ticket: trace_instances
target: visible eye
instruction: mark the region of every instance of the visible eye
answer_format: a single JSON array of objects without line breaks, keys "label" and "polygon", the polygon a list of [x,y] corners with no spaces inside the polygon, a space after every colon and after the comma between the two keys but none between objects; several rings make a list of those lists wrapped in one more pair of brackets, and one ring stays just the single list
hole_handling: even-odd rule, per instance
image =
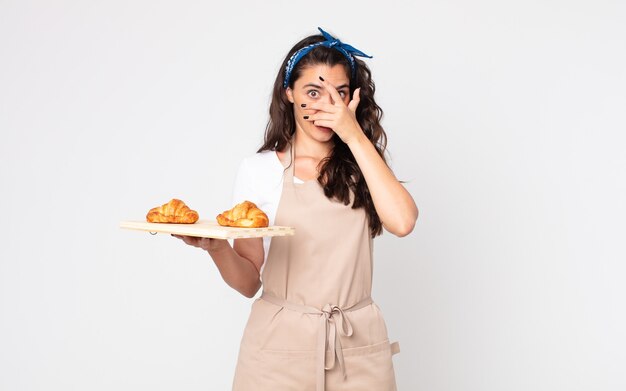
[{"label": "visible eye", "polygon": [[339,95],[343,98],[345,98],[347,94],[344,90],[340,90],[342,91],[339,91]]},{"label": "visible eye", "polygon": [[319,92],[316,90],[309,90],[307,93],[307,95],[311,97],[311,98],[315,98],[319,97]]}]

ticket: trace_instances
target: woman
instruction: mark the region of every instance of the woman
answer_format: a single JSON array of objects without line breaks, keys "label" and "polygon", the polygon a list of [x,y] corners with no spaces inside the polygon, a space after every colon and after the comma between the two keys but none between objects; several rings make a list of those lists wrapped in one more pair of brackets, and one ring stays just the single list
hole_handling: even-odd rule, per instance
[{"label": "woman", "polygon": [[385,162],[386,135],[380,124],[382,111],[374,100],[374,86],[368,66],[354,56],[369,57],[356,49],[339,41],[320,29],[323,34],[310,36],[297,43],[289,52],[276,78],[264,143],[255,155],[244,160],[237,175],[234,203],[249,199],[268,213],[270,224],[295,227],[296,236],[268,239],[243,239],[234,241],[233,247],[225,240],[179,237],[187,243],[207,250],[227,283],[247,297],[253,297],[263,284],[263,294],[254,303],[242,340],[233,387],[236,391],[261,390],[396,390],[395,379],[391,357],[398,349],[396,344],[390,344],[382,314],[370,298],[372,271],[372,239],[385,229],[398,236],[405,236],[413,230],[419,212],[411,196],[395,177]]}]

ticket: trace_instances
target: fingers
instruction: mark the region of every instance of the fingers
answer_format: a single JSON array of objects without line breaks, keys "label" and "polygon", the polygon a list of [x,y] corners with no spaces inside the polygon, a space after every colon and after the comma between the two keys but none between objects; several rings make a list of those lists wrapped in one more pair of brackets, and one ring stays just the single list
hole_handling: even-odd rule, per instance
[{"label": "fingers", "polygon": [[334,121],[326,120],[317,120],[312,123],[316,126],[317,126],[329,128],[334,130],[333,126],[335,126],[335,122]]},{"label": "fingers", "polygon": [[[333,100],[334,104],[330,105],[336,109],[337,106],[345,106],[343,99],[339,93],[333,85],[327,82],[320,76],[319,78],[322,82],[322,86],[327,90]],[[354,91],[352,99],[347,106],[352,112],[356,112],[356,110],[360,102],[360,92],[361,88],[359,87]],[[320,103],[315,103],[308,106],[313,109],[317,108],[319,110],[329,112],[334,112],[329,106],[328,104]]]},{"label": "fingers", "polygon": [[320,76],[319,77],[320,81],[321,81],[323,86],[329,93],[335,105],[344,105],[342,97],[340,95],[333,85],[327,82]]},{"label": "fingers", "polygon": [[199,241],[201,238],[191,236],[181,235],[171,234],[171,236],[175,237],[184,241],[186,244],[191,245],[195,247],[199,247]]},{"label": "fingers", "polygon": [[312,115],[304,116],[305,121],[310,122],[317,126],[321,126],[326,127],[333,129],[336,125],[336,116],[333,114],[321,112],[317,112],[319,113]]},{"label": "fingers", "polygon": [[228,245],[228,241],[225,239],[217,239],[200,237],[196,237],[184,235],[171,234],[171,236],[175,237],[184,241],[186,244],[208,251],[221,248]]},{"label": "fingers", "polygon": [[303,116],[304,120],[311,122],[322,120],[334,120],[336,116],[332,113],[328,113],[324,112],[319,112],[315,114]]},{"label": "fingers", "polygon": [[337,109],[333,104],[321,102],[316,102],[308,104],[307,103],[305,110],[323,111],[324,112],[330,113],[334,113],[338,110]]},{"label": "fingers", "polygon": [[356,112],[357,107],[360,102],[360,92],[361,88],[359,87],[354,91],[352,100],[349,102],[348,107],[351,111]]}]

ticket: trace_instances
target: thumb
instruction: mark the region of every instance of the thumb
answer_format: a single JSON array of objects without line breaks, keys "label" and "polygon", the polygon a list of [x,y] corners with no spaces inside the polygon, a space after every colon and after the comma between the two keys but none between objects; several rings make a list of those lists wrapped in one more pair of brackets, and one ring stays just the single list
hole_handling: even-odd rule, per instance
[{"label": "thumb", "polygon": [[358,105],[360,101],[360,92],[361,88],[359,87],[354,91],[352,100],[349,102],[348,107],[351,111],[355,112]]}]

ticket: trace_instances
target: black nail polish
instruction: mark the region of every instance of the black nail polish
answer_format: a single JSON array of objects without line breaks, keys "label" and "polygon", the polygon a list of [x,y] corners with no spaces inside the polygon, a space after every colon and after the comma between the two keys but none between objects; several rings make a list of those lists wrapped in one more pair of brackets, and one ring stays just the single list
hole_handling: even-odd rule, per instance
[{"label": "black nail polish", "polygon": [[325,81],[324,78],[323,79],[320,75],[319,78],[321,81]]},{"label": "black nail polish", "polygon": [[306,104],[302,103],[304,104],[301,104],[301,107],[304,107],[302,108],[306,107]]},{"label": "black nail polish", "polygon": [[309,116],[305,116],[303,117],[305,120],[309,118]]}]

